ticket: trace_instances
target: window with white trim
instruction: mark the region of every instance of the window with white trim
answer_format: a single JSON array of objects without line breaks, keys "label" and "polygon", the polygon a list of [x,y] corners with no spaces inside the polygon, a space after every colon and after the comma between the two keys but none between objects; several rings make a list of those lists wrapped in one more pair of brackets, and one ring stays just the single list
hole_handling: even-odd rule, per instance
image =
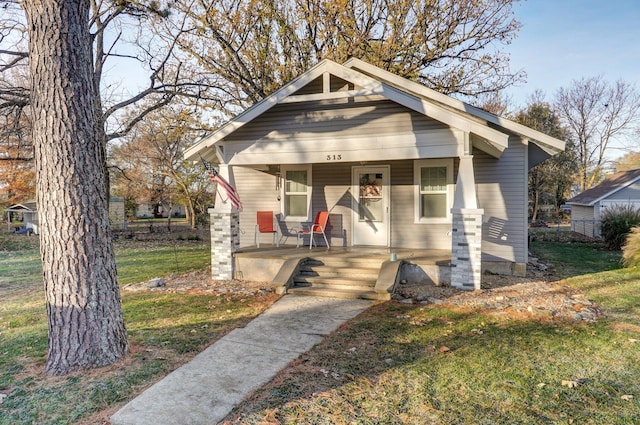
[{"label": "window with white trim", "polygon": [[282,202],[282,211],[286,219],[293,219],[308,220],[311,201],[311,166],[284,166],[280,168],[284,180]]},{"label": "window with white trim", "polygon": [[453,195],[453,159],[430,159],[426,160],[415,161],[414,166],[415,208],[415,218],[416,222],[425,223],[444,223],[450,221],[450,210],[452,205]]}]

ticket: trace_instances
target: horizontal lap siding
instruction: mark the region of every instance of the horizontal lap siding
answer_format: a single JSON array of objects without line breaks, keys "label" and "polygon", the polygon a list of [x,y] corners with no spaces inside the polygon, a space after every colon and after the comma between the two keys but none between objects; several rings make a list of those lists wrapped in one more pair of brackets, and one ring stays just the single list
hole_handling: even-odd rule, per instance
[{"label": "horizontal lap siding", "polygon": [[[427,225],[415,223],[414,219],[415,197],[413,183],[413,160],[368,163],[367,165],[391,165],[390,185],[391,246],[396,247],[423,249],[451,249],[450,224]],[[328,210],[330,214],[330,243],[334,246],[350,246],[352,239],[352,221],[353,217],[352,202],[352,167],[361,165],[356,163],[313,164],[312,218],[319,210]],[[253,245],[257,210],[273,210],[275,215],[280,212],[280,203],[277,199],[278,194],[275,190],[275,176],[246,167],[233,167],[234,178],[243,204],[243,210],[240,214],[240,246],[244,247]],[[270,243],[270,239],[264,234],[260,240],[264,243]],[[289,227],[299,227],[300,223],[287,223]],[[289,243],[295,242],[289,238]]]},{"label": "horizontal lap siding", "polygon": [[329,241],[332,246],[351,246],[352,208],[351,177],[352,164],[338,163],[328,163],[326,164],[314,164],[312,172],[313,184],[312,200],[313,218],[318,211],[325,210],[329,211],[330,215],[329,232],[330,236]]},{"label": "horizontal lap siding", "polygon": [[591,237],[596,236],[597,230],[597,226],[594,226],[595,222],[594,213],[595,215],[594,207],[590,206],[571,205],[571,221],[572,231]]},{"label": "horizontal lap siding", "polygon": [[633,203],[634,202],[638,202],[640,199],[640,181],[633,184],[607,197],[606,200],[610,201],[612,200],[621,201],[620,204],[624,204],[624,201]]},{"label": "horizontal lap siding", "polygon": [[321,104],[323,102],[282,104],[274,107],[270,110],[244,126],[225,139],[228,142],[238,141],[275,140],[285,139],[290,140],[290,136],[308,135],[309,137],[326,139],[336,136],[389,133],[437,130],[449,129],[448,127],[438,122],[390,101],[376,101],[351,103],[346,100],[342,103]]},{"label": "horizontal lap siding", "polygon": [[[243,205],[243,210],[240,214],[240,246],[243,247],[254,245],[256,214],[257,211],[274,211],[274,215],[280,212],[280,202],[277,198],[280,192],[276,191],[275,180],[275,176],[264,172],[245,167],[233,167],[235,185]],[[271,236],[264,235],[259,239],[265,243],[271,243]]]},{"label": "horizontal lap siding", "polygon": [[[414,223],[414,205],[415,199],[413,181],[413,160],[404,161],[386,161],[368,162],[366,166],[390,165],[390,195],[391,237],[390,243],[392,247],[398,247],[424,249],[451,249],[450,224],[427,225]],[[352,193],[352,167],[361,165],[353,163],[346,164],[333,163],[329,164],[314,164],[313,169],[313,213],[325,209],[330,211],[330,216],[334,221],[331,231],[332,236],[331,245],[341,245],[350,246],[352,239],[352,223],[353,217],[352,202],[353,196],[359,196]]]},{"label": "horizontal lap siding", "polygon": [[478,150],[474,150],[474,163],[479,207],[484,209],[483,244],[483,258],[491,260],[499,260],[523,263],[527,261],[527,181],[526,146],[517,138],[511,137],[509,143],[509,148],[505,151],[500,159],[496,159]]},{"label": "horizontal lap siding", "polygon": [[233,164],[320,162],[329,154],[340,154],[344,162],[385,158],[418,157],[421,150],[430,149],[433,154],[450,155],[454,152],[460,135],[434,120],[429,119],[408,109],[389,101],[371,101],[339,104],[299,103],[278,105],[225,138],[225,159]]},{"label": "horizontal lap siding", "polygon": [[415,205],[414,178],[413,174],[414,160],[391,162],[391,223],[391,246],[399,248],[434,249],[451,249],[451,224],[427,224],[415,223]]}]

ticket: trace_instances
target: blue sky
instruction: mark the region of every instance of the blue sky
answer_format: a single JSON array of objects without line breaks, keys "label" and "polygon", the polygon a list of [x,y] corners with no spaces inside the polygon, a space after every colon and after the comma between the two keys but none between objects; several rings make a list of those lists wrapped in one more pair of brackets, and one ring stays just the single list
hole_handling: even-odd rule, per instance
[{"label": "blue sky", "polygon": [[640,0],[529,0],[515,5],[514,10],[517,18],[523,26],[515,40],[505,50],[511,54],[511,70],[525,70],[528,75],[526,84],[509,90],[514,106],[524,106],[528,97],[538,88],[546,94],[546,100],[551,100],[558,88],[570,86],[572,80],[601,75],[608,81],[613,82],[619,79],[634,83],[639,89],[640,55]]}]

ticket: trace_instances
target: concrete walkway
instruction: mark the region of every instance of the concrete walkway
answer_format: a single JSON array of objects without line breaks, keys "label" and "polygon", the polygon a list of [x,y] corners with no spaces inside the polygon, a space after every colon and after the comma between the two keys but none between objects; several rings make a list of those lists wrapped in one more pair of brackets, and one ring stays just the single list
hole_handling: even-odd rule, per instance
[{"label": "concrete walkway", "polygon": [[213,425],[220,421],[250,393],[269,382],[280,370],[302,353],[310,349],[342,324],[368,308],[374,302],[363,300],[348,300],[318,297],[286,295],[245,327],[234,330],[199,354],[191,361],[170,374],[137,397],[111,417],[112,425]]}]

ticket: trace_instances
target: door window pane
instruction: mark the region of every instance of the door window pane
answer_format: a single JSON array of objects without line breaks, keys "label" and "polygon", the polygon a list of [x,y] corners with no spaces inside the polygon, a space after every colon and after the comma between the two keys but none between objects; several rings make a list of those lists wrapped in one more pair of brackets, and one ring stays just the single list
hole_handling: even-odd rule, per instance
[{"label": "door window pane", "polygon": [[359,176],[359,182],[360,186],[359,191],[359,220],[364,221],[379,222],[383,221],[383,192],[382,181],[383,177],[382,173],[361,173]]}]

